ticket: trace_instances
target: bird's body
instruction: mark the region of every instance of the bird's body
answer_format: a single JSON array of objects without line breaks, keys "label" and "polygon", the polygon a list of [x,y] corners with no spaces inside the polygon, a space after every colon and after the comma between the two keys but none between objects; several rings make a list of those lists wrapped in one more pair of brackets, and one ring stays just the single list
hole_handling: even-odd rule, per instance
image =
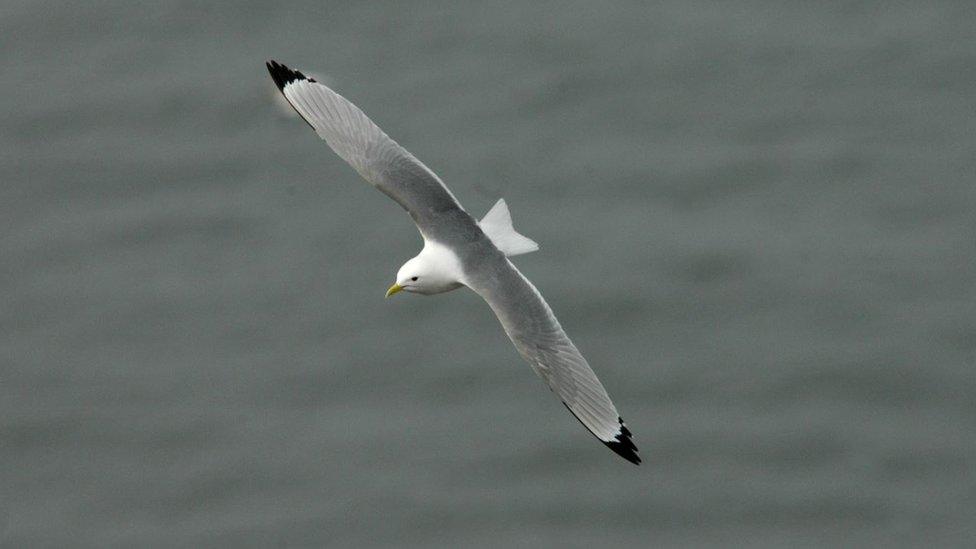
[{"label": "bird's body", "polygon": [[269,72],[282,93],[299,114],[333,149],[368,181],[403,207],[414,221],[425,242],[422,252],[403,265],[386,296],[402,291],[430,295],[467,287],[479,294],[493,310],[519,353],[545,381],[583,425],[612,450],[635,464],[641,463],[631,436],[603,387],[584,358],[565,333],[544,298],[510,261],[508,257],[536,250],[538,245],[514,231],[506,204],[502,200],[479,222],[463,209],[452,193],[431,170],[391,139],[355,106],[322,84],[273,61],[268,63]]}]

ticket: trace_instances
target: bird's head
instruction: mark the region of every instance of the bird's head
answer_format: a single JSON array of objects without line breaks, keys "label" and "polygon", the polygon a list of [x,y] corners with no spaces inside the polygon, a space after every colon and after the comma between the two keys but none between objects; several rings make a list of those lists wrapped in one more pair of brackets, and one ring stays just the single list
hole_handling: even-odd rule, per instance
[{"label": "bird's head", "polygon": [[396,277],[396,283],[387,290],[386,298],[402,291],[426,295],[430,295],[445,292],[456,288],[460,286],[454,273],[449,270],[440,262],[435,254],[422,252],[419,255],[407,261],[399,270]]},{"label": "bird's head", "polygon": [[401,291],[423,294],[431,292],[426,291],[433,279],[431,267],[422,254],[407,261],[399,270],[396,276],[396,283],[390,287],[385,296],[389,297]]}]

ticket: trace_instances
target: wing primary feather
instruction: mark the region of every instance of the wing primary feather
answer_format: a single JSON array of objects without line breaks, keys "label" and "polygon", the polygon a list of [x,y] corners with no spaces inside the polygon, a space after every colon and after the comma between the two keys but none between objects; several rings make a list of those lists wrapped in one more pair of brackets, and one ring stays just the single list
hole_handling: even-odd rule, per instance
[{"label": "wing primary feather", "polygon": [[631,433],[624,423],[622,418],[618,417],[618,422],[620,426],[620,430],[612,440],[606,441],[595,435],[566,403],[561,402],[579,422],[599,440],[614,452],[628,461],[636,465],[640,465],[643,462],[638,454],[639,450],[633,442]]},{"label": "wing primary feather", "polygon": [[[280,64],[273,60],[266,62],[266,66],[274,82],[284,97],[284,87],[293,82],[302,81],[316,82],[315,80],[307,77],[299,71],[290,69],[286,66]],[[286,100],[292,108],[308,126],[314,130],[316,129],[312,124],[285,95]]]},{"label": "wing primary feather", "polygon": [[273,60],[269,60],[266,65],[274,81],[281,91],[288,84],[295,81],[302,80],[308,81],[313,83],[317,81],[307,77],[300,71],[291,69],[284,65],[280,64]]}]

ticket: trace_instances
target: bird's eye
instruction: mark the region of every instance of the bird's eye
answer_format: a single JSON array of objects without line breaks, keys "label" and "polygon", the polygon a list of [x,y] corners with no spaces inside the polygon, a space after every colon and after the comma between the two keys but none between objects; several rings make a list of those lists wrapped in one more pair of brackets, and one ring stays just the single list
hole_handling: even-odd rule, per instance
[{"label": "bird's eye", "polygon": [[413,281],[417,281],[418,279],[419,278],[415,276],[410,279]]}]

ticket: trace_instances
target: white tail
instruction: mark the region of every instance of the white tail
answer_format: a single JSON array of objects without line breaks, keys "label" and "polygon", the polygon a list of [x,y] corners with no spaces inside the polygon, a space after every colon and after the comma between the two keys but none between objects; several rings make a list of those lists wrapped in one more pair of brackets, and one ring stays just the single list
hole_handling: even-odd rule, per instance
[{"label": "white tail", "polygon": [[530,239],[516,232],[513,227],[511,216],[504,199],[499,199],[478,224],[495,246],[508,257],[532,252],[539,249],[538,244]]}]

